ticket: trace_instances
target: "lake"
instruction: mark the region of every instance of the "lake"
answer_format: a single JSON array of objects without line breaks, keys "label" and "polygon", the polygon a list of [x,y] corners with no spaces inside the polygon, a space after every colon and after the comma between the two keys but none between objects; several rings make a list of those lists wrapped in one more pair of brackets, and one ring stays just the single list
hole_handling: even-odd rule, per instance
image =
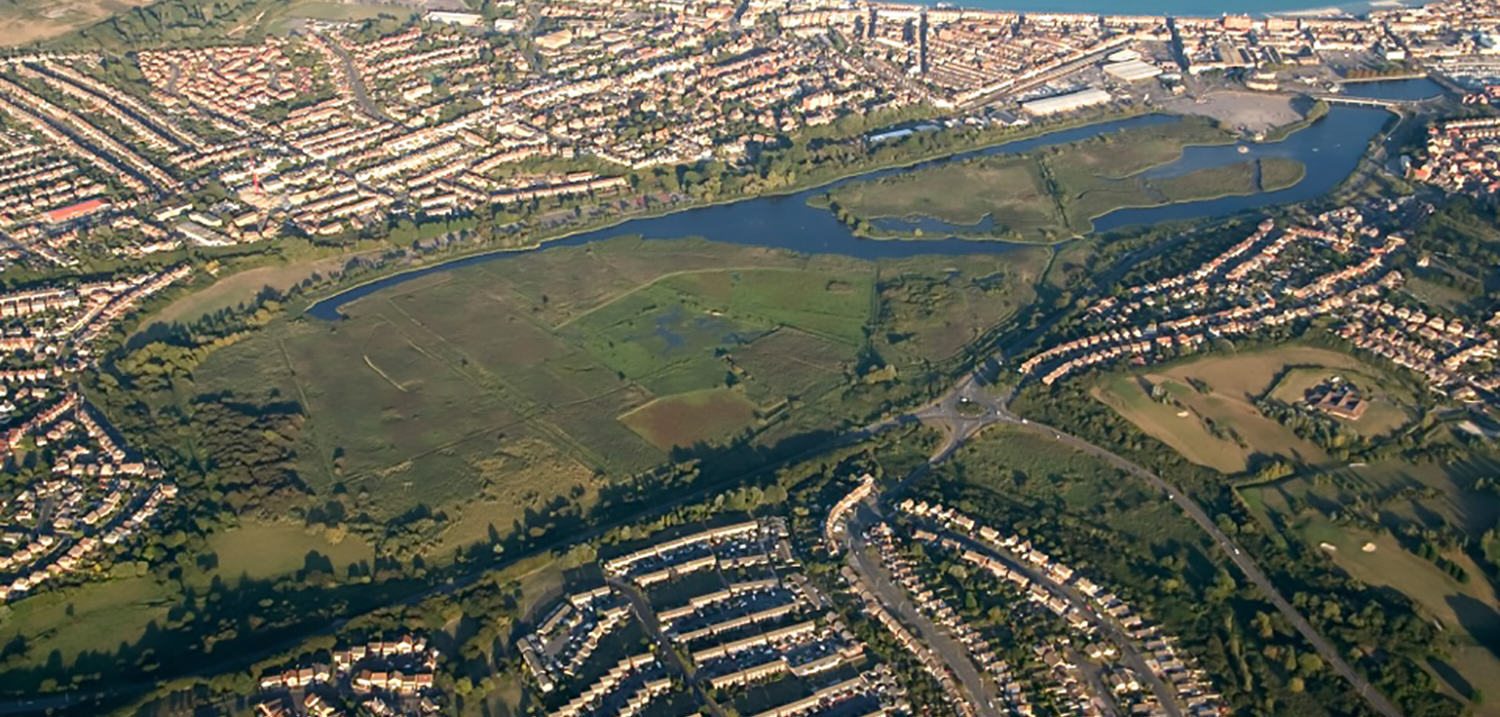
[{"label": "lake", "polygon": [[[975,157],[1021,153],[1044,147],[1078,141],[1129,128],[1178,121],[1171,115],[1146,115],[1066,129],[904,167],[875,170],[788,195],[755,198],[626,221],[610,227],[574,234],[525,251],[537,251],[556,246],[578,246],[623,236],[639,236],[652,241],[697,236],[713,241],[785,249],[805,253],[831,253],[872,260],[930,255],[997,254],[1023,245],[990,240],[930,239],[905,241],[860,239],[827,210],[808,206],[808,199],[848,182],[870,180],[918,168]],[[1369,143],[1394,116],[1383,109],[1334,106],[1324,118],[1276,143],[1246,143],[1242,154],[1238,145],[1188,148],[1178,160],[1150,171],[1167,175],[1263,157],[1290,157],[1304,162],[1307,174],[1294,186],[1274,192],[1111,212],[1095,220],[1096,233],[1172,221],[1220,217],[1252,209],[1311,200],[1330,192],[1354,170]],[[505,258],[522,252],[495,250],[387,276],[337,293],[312,305],[306,313],[318,319],[338,320],[340,307],[375,292],[426,275]],[[1346,93],[1361,96],[1407,92],[1413,97],[1430,96],[1426,79],[1349,85]]]}]

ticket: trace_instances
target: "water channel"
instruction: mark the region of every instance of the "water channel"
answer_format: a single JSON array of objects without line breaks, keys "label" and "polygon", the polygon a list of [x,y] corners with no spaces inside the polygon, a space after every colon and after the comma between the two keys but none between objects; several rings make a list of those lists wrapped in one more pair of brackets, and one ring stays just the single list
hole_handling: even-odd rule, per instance
[{"label": "water channel", "polygon": [[[876,179],[913,169],[906,167],[875,170],[792,194],[748,199],[633,220],[547,242],[531,252],[559,246],[579,246],[623,236],[639,236],[649,240],[668,240],[695,236],[718,242],[786,249],[804,253],[831,253],[872,260],[927,255],[998,254],[1026,245],[991,240],[931,239],[902,241],[861,239],[828,211],[807,205],[808,199],[846,182]],[[1252,209],[1311,200],[1332,190],[1354,170],[1370,142],[1394,116],[1382,109],[1335,105],[1324,118],[1278,142],[1188,148],[1178,160],[1149,171],[1165,176],[1265,157],[1289,157],[1303,162],[1307,174],[1296,184],[1283,190],[1145,208],[1117,210],[1094,220],[1096,232],[1174,221],[1220,217]],[[1021,153],[1049,146],[1070,143],[1125,129],[1179,121],[1175,115],[1147,115],[1066,129],[917,164],[916,168],[977,157]],[[391,275],[339,292],[312,305],[306,313],[318,319],[337,320],[342,305],[415,278],[526,253],[503,250],[469,256]],[[1418,99],[1434,94],[1432,81],[1424,79],[1347,85],[1346,93],[1352,96],[1377,96],[1383,99]]]}]

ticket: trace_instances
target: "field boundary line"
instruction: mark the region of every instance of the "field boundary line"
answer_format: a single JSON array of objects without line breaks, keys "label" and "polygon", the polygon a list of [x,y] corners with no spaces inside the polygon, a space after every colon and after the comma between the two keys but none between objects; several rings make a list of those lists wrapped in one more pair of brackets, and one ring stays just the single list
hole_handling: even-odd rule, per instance
[{"label": "field boundary line", "polygon": [[[284,337],[278,336],[276,342],[289,376],[293,385],[296,389],[305,415],[312,410],[312,405],[309,400],[285,345]],[[326,476],[335,481],[339,478],[335,473],[330,450],[319,450],[319,460]],[[309,431],[308,440],[317,447],[321,449],[327,449],[317,428]]]},{"label": "field boundary line", "polygon": [[404,393],[410,392],[401,384],[393,379],[377,366],[373,362],[366,353],[361,355],[367,366],[398,390]]},{"label": "field boundary line", "polygon": [[556,447],[580,463],[590,467],[600,467],[609,465],[605,458],[582,443],[547,417],[556,412],[557,407],[540,404],[529,398],[477,361],[470,361],[467,353],[443,335],[407,312],[388,298],[387,303],[415,328],[429,335],[467,363],[460,365],[454,361],[417,344],[402,327],[392,322],[392,328],[418,351],[446,367],[487,397],[500,403],[510,402],[518,419],[530,427],[554,438]]},{"label": "field boundary line", "polygon": [[807,271],[806,267],[767,267],[745,266],[727,266],[696,269],[685,269],[662,274],[650,281],[626,290],[598,304],[568,318],[552,327],[555,330],[560,330],[602,309],[669,279],[689,275],[725,272],[771,271],[784,272],[798,272]]}]

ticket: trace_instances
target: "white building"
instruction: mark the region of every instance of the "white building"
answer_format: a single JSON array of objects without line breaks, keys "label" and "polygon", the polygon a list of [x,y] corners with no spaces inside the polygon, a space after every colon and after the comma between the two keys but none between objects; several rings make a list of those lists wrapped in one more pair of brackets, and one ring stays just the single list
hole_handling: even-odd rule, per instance
[{"label": "white building", "polygon": [[1085,108],[1109,103],[1113,98],[1108,92],[1095,88],[1087,89],[1025,102],[1021,106],[1023,111],[1034,116],[1045,116],[1063,113]]}]

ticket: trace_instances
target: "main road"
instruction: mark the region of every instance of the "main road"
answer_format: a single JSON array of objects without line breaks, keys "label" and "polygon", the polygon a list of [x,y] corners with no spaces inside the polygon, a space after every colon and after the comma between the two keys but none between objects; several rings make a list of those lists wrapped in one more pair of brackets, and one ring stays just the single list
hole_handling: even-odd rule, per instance
[{"label": "main road", "polygon": [[1027,425],[1034,430],[1051,432],[1057,441],[1074,449],[1091,454],[1126,472],[1142,479],[1164,493],[1200,527],[1230,559],[1247,579],[1258,587],[1288,622],[1311,644],[1320,657],[1362,697],[1370,708],[1386,717],[1401,717],[1402,712],[1346,661],[1338,649],[1318,632],[1314,626],[1281,594],[1251,556],[1218,527],[1201,505],[1157,474],[1112,452],[1057,429],[1033,422]]},{"label": "main road", "polygon": [[[928,462],[886,490],[896,494],[929,469],[947,459],[969,439],[995,424],[1015,425],[1050,436],[1059,443],[1093,455],[1161,490],[1197,524],[1308,642],[1327,665],[1358,693],[1372,710],[1385,717],[1404,717],[1401,711],[1362,676],[1345,659],[1278,590],[1250,556],[1220,530],[1198,503],[1156,473],[1061,429],[1020,418],[1007,408],[1015,390],[997,394],[979,372],[969,373],[940,398],[916,410],[845,433],[816,449],[811,449],[793,458],[804,458],[826,450],[855,443],[893,427],[921,422],[947,429],[947,437]],[[142,681],[89,694],[75,693],[0,701],[0,714],[33,714],[142,692],[154,685]],[[424,599],[455,592],[482,579],[488,572],[480,569],[402,598],[398,604],[412,605]],[[656,515],[724,488],[718,484],[680,494],[636,516]],[[602,523],[583,533],[535,546],[527,555],[601,535],[606,529],[628,521],[624,519]],[[303,634],[298,640],[314,634],[335,634],[348,620],[339,618]],[[257,655],[272,654],[295,641],[289,640],[256,651]],[[207,674],[209,665],[188,674]],[[879,500],[879,493],[868,499],[873,503]]]},{"label": "main road", "polygon": [[657,653],[666,664],[669,670],[680,676],[693,692],[698,701],[712,717],[726,717],[724,711],[711,697],[691,664],[684,661],[663,631],[658,618],[648,599],[629,581],[606,576],[606,583],[620,592],[626,597],[644,628],[655,644]]},{"label": "main road", "polygon": [[[940,526],[934,526],[942,536],[956,541],[968,550],[972,550],[1004,563],[1009,570],[1023,574],[1034,583],[1044,586],[1050,593],[1061,596],[1081,612],[1092,625],[1120,650],[1122,660],[1147,685],[1169,717],[1182,717],[1183,712],[1176,693],[1148,663],[1134,640],[1119,621],[1109,614],[1095,608],[1089,599],[1077,588],[1058,580],[1051,575],[990,544]],[[1106,689],[1096,693],[1102,697],[1108,695],[1110,691]]]},{"label": "main road", "polygon": [[998,717],[999,691],[993,680],[987,679],[970,659],[964,646],[926,616],[908,599],[906,591],[895,583],[885,566],[878,560],[869,560],[869,548],[863,539],[862,521],[855,517],[859,510],[852,511],[847,532],[849,563],[858,577],[890,612],[898,616],[943,662],[956,679],[961,694],[956,696],[968,703],[979,717]]},{"label": "main road", "polygon": [[354,101],[358,108],[371,118],[384,123],[395,123],[392,119],[379,107],[369,99],[367,89],[359,72],[347,50],[336,41],[328,39],[325,44],[338,58],[351,92]]},{"label": "main road", "polygon": [[[946,429],[948,435],[924,468],[941,462],[950,456],[968,440],[990,426],[1001,424],[1016,426],[1049,436],[1060,444],[1094,456],[1123,471],[1139,478],[1163,493],[1206,533],[1248,580],[1258,587],[1277,610],[1307,641],[1327,665],[1338,675],[1376,712],[1386,717],[1402,717],[1402,712],[1346,661],[1338,649],[1322,635],[1279,591],[1253,558],[1219,528],[1199,503],[1156,473],[1113,452],[1057,428],[1021,418],[1010,411],[1008,405],[1014,394],[1013,389],[998,396],[988,389],[982,376],[976,372],[967,375],[943,397],[912,413],[866,427],[862,432],[872,433],[916,420]],[[890,489],[897,493],[926,470],[918,469]]]}]

